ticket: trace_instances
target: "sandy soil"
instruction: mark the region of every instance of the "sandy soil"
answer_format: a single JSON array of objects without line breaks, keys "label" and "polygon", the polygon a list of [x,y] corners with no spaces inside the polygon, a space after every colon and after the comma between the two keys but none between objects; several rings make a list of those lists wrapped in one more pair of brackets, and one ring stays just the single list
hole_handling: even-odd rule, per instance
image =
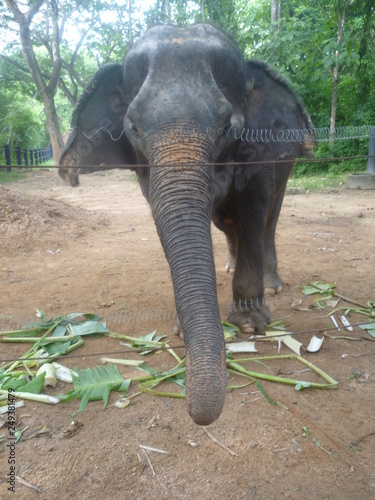
[{"label": "sandy soil", "polygon": [[[16,498],[142,499],[146,498],[253,499],[306,498],[369,499],[375,497],[375,345],[363,330],[333,332],[328,310],[307,309],[313,300],[301,294],[299,285],[319,280],[336,284],[338,292],[362,304],[375,299],[375,192],[350,191],[343,187],[335,191],[286,195],[277,235],[280,274],[285,282],[284,293],[269,302],[274,319],[281,319],[302,343],[307,344],[314,331],[328,332],[319,353],[303,355],[340,382],[337,390],[306,390],[298,393],[292,386],[261,382],[267,393],[282,404],[273,407],[254,385],[228,392],[225,408],[220,419],[208,428],[209,434],[230,450],[221,447],[202,429],[192,422],[186,412],[185,401],[143,395],[134,399],[127,409],[113,407],[120,394],[111,393],[107,410],[100,402],[91,402],[83,413],[77,413],[79,401],[50,406],[28,402],[17,413],[17,429],[26,429],[16,447],[17,475],[38,489],[16,482]],[[82,176],[82,186],[73,189],[57,181],[54,172],[30,172],[25,180],[0,187],[0,329],[17,328],[34,319],[36,308],[45,311],[47,317],[79,312],[100,312],[111,329],[119,333],[138,336],[157,330],[169,336],[171,345],[183,356],[182,340],[172,335],[174,304],[170,275],[149,209],[133,176],[129,172],[114,171]],[[114,338],[86,338],[85,345],[62,361],[66,366],[83,368],[100,364],[101,353],[117,353],[115,357],[134,357]],[[213,227],[219,301],[224,320],[231,297],[231,276],[225,272],[227,253],[223,235]],[[3,426],[0,431],[0,498],[11,498],[5,479],[9,472],[7,440],[8,430]],[[298,364],[280,359],[272,365],[273,372],[296,378],[310,376]],[[172,368],[176,363],[168,353],[149,355],[148,364],[160,369]],[[2,344],[0,359],[11,359],[25,352],[26,346]],[[277,343],[256,342],[259,356],[277,354]],[[67,387],[60,381],[50,394],[65,392]],[[134,376],[134,370],[125,367],[119,369],[126,378]],[[141,445],[164,450],[167,454],[142,450]],[[365,318],[352,313],[349,318],[353,324]],[[66,432],[73,418],[78,424],[74,432]],[[38,437],[34,434],[44,428],[50,429]],[[351,335],[356,341],[338,337]],[[282,346],[281,355],[291,352]],[[347,306],[342,299],[338,305]]]}]

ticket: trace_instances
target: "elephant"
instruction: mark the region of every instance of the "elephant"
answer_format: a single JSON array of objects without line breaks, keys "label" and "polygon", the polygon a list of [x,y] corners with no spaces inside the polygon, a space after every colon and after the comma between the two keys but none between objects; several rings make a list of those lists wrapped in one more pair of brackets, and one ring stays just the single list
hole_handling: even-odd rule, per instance
[{"label": "elephant", "polygon": [[222,31],[209,24],[204,23],[182,28],[168,25],[153,26],[127,53],[122,64],[111,63],[100,68],[85,88],[72,114],[72,128],[60,161],[59,174],[73,186],[79,184],[79,169],[131,168],[136,171],[143,194],[148,201],[171,272],[177,314],[185,343],[186,365],[186,398],[188,411],[195,424],[208,425],[218,418],[224,406],[227,385],[226,350],[217,296],[215,268],[211,236],[211,221],[226,234],[232,260],[233,276],[233,307],[227,318],[246,333],[263,332],[271,316],[264,300],[264,290],[274,293],[281,292],[282,282],[278,275],[275,245],[275,231],[288,178],[296,156],[311,155],[314,143],[302,136],[296,141],[285,140],[287,130],[312,130],[312,122],[302,103],[286,82],[262,61],[245,59],[236,43]]}]

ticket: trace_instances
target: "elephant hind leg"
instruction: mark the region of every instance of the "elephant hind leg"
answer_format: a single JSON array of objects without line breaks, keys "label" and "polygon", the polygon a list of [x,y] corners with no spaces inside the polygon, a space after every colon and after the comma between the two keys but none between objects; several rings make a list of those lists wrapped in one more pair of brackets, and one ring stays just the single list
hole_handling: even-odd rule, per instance
[{"label": "elephant hind leg", "polygon": [[264,294],[266,295],[273,296],[282,292],[283,287],[283,283],[277,272],[273,272],[266,272],[264,276]]},{"label": "elephant hind leg", "polygon": [[237,260],[237,240],[236,233],[234,228],[232,220],[225,232],[229,253],[228,260],[226,264],[226,271],[231,274],[234,274],[236,266]]},{"label": "elephant hind leg", "polygon": [[264,268],[263,270],[264,276],[263,280],[264,284],[264,291],[265,295],[274,295],[282,292],[283,285],[282,281],[277,272],[277,258],[275,244],[275,236],[276,228],[284,197],[288,177],[292,167],[291,165],[286,165],[282,168],[278,167],[276,182],[277,183],[275,196],[273,202],[270,207],[267,217],[264,236]]},{"label": "elephant hind leg", "polygon": [[[273,296],[282,292],[283,285],[282,281],[277,272],[277,260],[275,244],[275,231],[280,209],[277,210],[274,205],[267,219],[264,240],[264,251],[263,274],[263,280],[264,294]],[[280,206],[281,208],[282,197],[281,199]]]},{"label": "elephant hind leg", "polygon": [[173,334],[178,336],[182,339],[184,338],[180,322],[178,317],[176,317],[175,324],[173,328]]},{"label": "elephant hind leg", "polygon": [[236,266],[237,260],[237,237],[235,228],[232,217],[228,215],[225,211],[216,211],[213,216],[213,221],[217,228],[224,232],[227,242],[228,247],[229,255],[225,268],[228,273],[234,274]]}]

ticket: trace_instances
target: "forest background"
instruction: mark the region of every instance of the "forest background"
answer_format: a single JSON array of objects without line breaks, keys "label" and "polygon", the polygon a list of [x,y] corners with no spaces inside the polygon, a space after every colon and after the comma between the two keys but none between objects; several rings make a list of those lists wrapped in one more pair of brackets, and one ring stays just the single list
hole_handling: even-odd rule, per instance
[{"label": "forest background", "polygon": [[[72,110],[85,85],[97,69],[105,63],[122,61],[124,54],[144,33],[148,28],[157,23],[171,23],[181,26],[206,21],[222,28],[236,40],[246,57],[264,60],[287,80],[306,105],[315,126],[333,132],[341,127],[375,126],[375,0],[120,0],[115,2],[95,0],[40,0],[28,1],[0,0],[0,163],[4,163],[1,153],[3,144],[25,148],[52,144],[55,160],[59,158],[68,133]],[[315,153],[317,159],[366,155],[368,151],[368,138],[330,141],[327,133],[327,140],[318,143]],[[300,163],[295,170],[297,175],[319,173],[325,174],[366,169],[366,160]]]}]

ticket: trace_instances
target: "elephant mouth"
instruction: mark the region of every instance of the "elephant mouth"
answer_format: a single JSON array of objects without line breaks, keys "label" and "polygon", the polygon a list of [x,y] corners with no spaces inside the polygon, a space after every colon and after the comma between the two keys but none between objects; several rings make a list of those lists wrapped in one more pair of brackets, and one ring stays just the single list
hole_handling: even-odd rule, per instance
[{"label": "elephant mouth", "polygon": [[80,182],[79,179],[79,175],[81,171],[81,169],[76,167],[70,166],[64,166],[63,164],[59,166],[58,171],[59,176],[67,183],[74,187],[78,186]]}]

